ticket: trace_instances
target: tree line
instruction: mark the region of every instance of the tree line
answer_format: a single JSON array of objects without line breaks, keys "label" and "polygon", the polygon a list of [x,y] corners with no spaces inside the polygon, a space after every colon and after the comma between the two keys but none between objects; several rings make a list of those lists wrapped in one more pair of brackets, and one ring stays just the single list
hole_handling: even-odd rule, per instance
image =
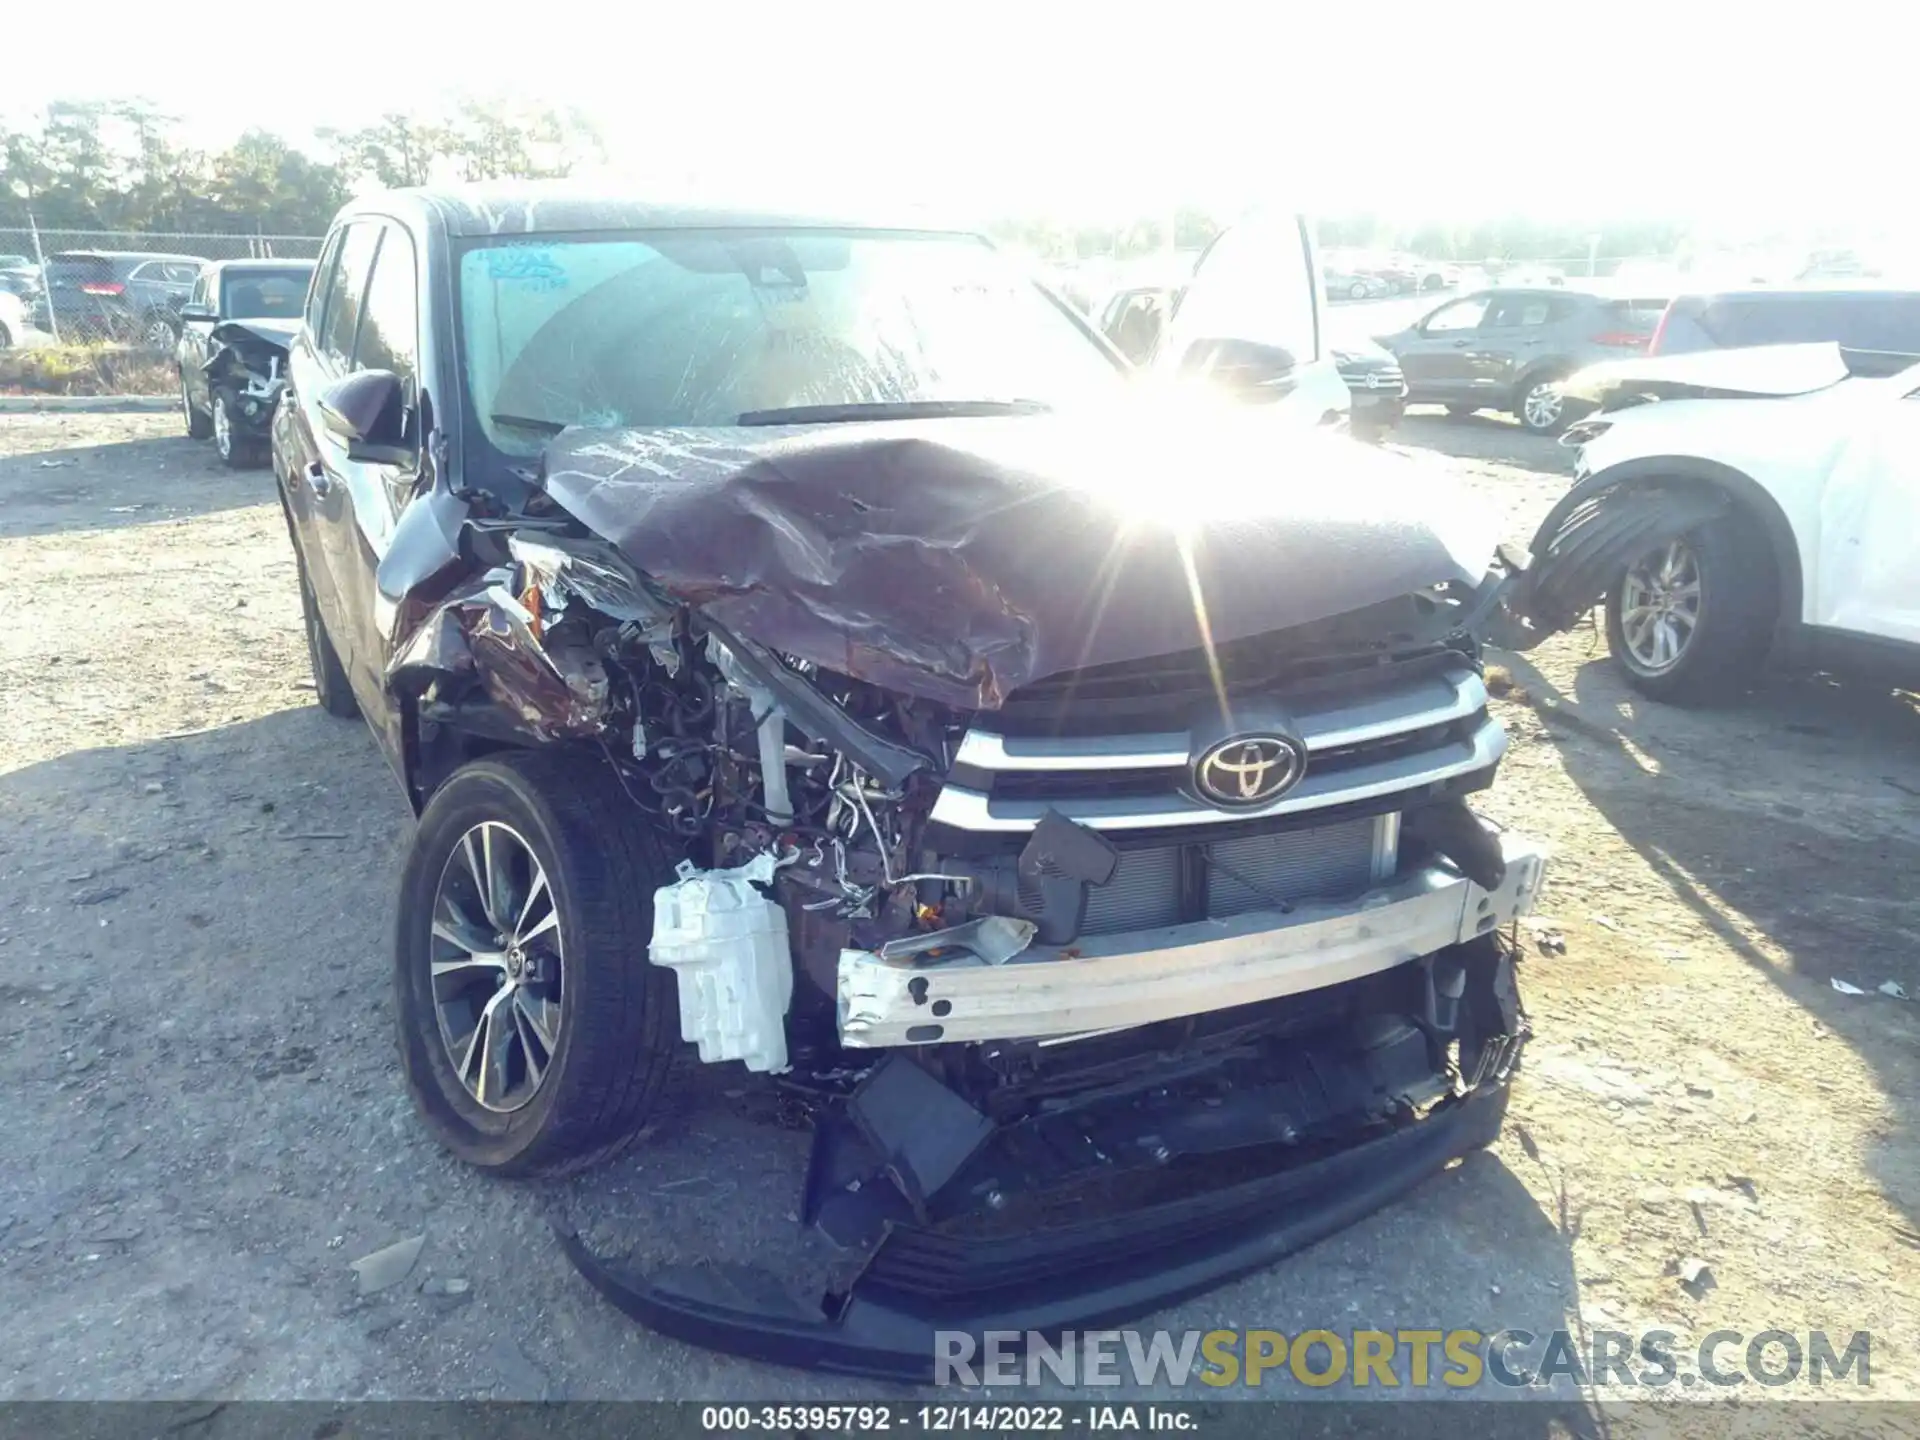
[{"label": "tree line", "polygon": [[[1318,241],[1323,248],[1408,251],[1428,258],[1466,263],[1578,260],[1592,253],[1602,258],[1670,255],[1683,246],[1689,227],[1672,221],[1569,223],[1547,223],[1524,217],[1493,218],[1470,224],[1442,225],[1364,214],[1317,216]],[[997,238],[1059,263],[1107,257],[1126,259],[1149,257],[1166,250],[1167,225],[1172,224],[1175,249],[1201,249],[1223,227],[1222,219],[1198,209],[1183,206],[1170,217],[1150,217],[1118,224],[1072,226],[1046,216],[1005,217],[991,227]]]},{"label": "tree line", "polygon": [[[560,177],[605,155],[603,141],[590,122],[577,112],[507,100],[466,99],[440,114],[389,112],[363,128],[319,130],[309,151],[266,129],[249,129],[223,151],[199,150],[182,139],[179,121],[143,99],[55,102],[30,124],[0,128],[0,229],[24,229],[30,216],[42,229],[318,235],[353,191],[439,181]],[[1684,227],[1673,223],[1547,224],[1516,216],[1457,226],[1400,222],[1384,215],[1322,216],[1319,234],[1323,246],[1411,250],[1429,257],[1462,261],[1571,259],[1597,248],[1601,256],[1670,254],[1684,239]],[[1177,249],[1198,250],[1221,228],[1221,219],[1197,207],[1119,224],[1073,226],[1048,216],[1009,216],[990,226],[997,237],[1055,261],[1152,255],[1166,248],[1166,227],[1171,222]]]},{"label": "tree line", "polygon": [[249,129],[223,151],[200,150],[183,141],[177,119],[137,100],[54,102],[30,124],[0,127],[0,229],[23,228],[31,221],[44,229],[309,235],[323,232],[339,206],[357,189],[450,180],[560,177],[602,153],[601,138],[584,117],[572,112],[505,101],[467,100],[437,116],[390,112],[365,128],[319,130],[314,154],[265,129]]}]

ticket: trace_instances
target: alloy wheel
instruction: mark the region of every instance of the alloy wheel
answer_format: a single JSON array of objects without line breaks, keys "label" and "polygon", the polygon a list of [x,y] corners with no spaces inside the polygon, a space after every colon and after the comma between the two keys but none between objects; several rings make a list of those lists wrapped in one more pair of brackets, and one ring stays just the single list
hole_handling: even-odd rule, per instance
[{"label": "alloy wheel", "polygon": [[1703,596],[1698,558],[1684,540],[1676,539],[1642,557],[1627,570],[1621,585],[1620,624],[1631,664],[1645,675],[1670,672],[1683,658],[1698,628]]},{"label": "alloy wheel", "polygon": [[563,1021],[564,971],[560,917],[549,879],[525,838],[507,824],[487,820],[468,829],[446,860],[436,891],[431,919],[430,982],[440,1035],[455,1073],[472,1099],[491,1112],[519,1111],[534,1098],[552,1067]]},{"label": "alloy wheel", "polygon": [[146,347],[152,350],[161,351],[171,350],[175,344],[175,336],[171,324],[163,318],[155,318],[149,321],[144,338]]},{"label": "alloy wheel", "polygon": [[1550,429],[1558,423],[1564,406],[1564,399],[1558,381],[1542,381],[1530,388],[1523,400],[1522,417],[1529,428],[1540,430]]}]

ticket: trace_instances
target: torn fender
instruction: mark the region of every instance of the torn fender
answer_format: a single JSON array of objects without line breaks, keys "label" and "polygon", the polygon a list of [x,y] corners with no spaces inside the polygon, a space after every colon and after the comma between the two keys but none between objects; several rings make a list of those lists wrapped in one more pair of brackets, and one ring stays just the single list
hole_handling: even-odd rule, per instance
[{"label": "torn fender", "polygon": [[488,695],[532,735],[544,740],[598,736],[606,724],[609,682],[599,658],[580,649],[554,650],[545,643],[536,614],[508,588],[509,576],[505,569],[489,572],[430,610],[395,652],[387,667],[387,679],[397,689],[417,691],[441,676],[477,676]]},{"label": "torn fender", "polygon": [[1427,467],[1336,436],[1296,430],[1266,415],[1210,409],[1204,416],[1114,413],[706,430],[568,429],[547,448],[542,484],[555,501],[608,541],[665,593],[758,645],[904,693],[972,709],[998,707],[1012,691],[1049,674],[1188,650],[1312,622],[1446,581],[1479,582],[1492,551],[1492,529],[1473,502]]}]

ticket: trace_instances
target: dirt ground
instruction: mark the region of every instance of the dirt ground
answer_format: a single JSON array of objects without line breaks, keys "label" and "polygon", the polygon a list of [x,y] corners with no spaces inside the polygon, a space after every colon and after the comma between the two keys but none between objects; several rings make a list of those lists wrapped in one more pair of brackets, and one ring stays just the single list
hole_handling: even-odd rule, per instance
[{"label": "dirt ground", "polygon": [[[486,1182],[441,1155],[412,1118],[393,1056],[386,929],[407,810],[367,734],[315,708],[302,645],[292,557],[267,472],[227,473],[168,416],[13,416],[0,419],[0,1071],[0,1304],[8,1318],[0,1397],[613,1397],[838,1399],[883,1388],[736,1362],[647,1334],[604,1304],[566,1265],[549,1227],[576,1224],[602,1250],[645,1257],[780,1254],[789,1243],[804,1145],[741,1074],[698,1075],[684,1117],[652,1146],[585,1177],[539,1185]],[[1920,997],[1920,719],[1911,700],[1869,684],[1780,679],[1735,710],[1699,714],[1642,704],[1614,678],[1601,637],[1574,633],[1504,664],[1514,687],[1499,703],[1513,746],[1485,812],[1554,846],[1555,860],[1522,980],[1536,1031],[1502,1141],[1309,1253],[1149,1321],[1165,1327],[1671,1329],[1689,1342],[1712,1330],[1870,1331],[1873,1396],[1920,1396],[1920,1005],[1878,992],[1889,981]],[[1415,462],[1463,476],[1520,539],[1565,486],[1566,453],[1497,421],[1413,416],[1400,437]],[[349,1262],[414,1235],[425,1242],[407,1282],[362,1299]],[[1710,1273],[1690,1291],[1677,1271],[1695,1259]]]}]

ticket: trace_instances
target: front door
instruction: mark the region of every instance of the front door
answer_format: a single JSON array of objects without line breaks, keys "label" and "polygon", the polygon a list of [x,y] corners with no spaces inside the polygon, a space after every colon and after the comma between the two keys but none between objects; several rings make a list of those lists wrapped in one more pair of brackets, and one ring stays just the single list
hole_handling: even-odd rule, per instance
[{"label": "front door", "polygon": [[[1821,497],[1811,623],[1859,635],[1920,645],[1920,388],[1900,399],[1871,397],[1880,403],[1863,404],[1851,438],[1831,472]],[[1920,369],[1907,374],[1920,383]]]},{"label": "front door", "polygon": [[[397,770],[401,751],[400,719],[384,683],[389,636],[376,599],[376,571],[389,546],[398,514],[411,497],[419,473],[418,354],[418,282],[413,240],[401,226],[359,219],[348,226],[341,241],[339,265],[329,281],[325,317],[316,341],[296,348],[289,369],[299,401],[296,422],[305,471],[295,479],[310,492],[314,549],[326,568],[331,599],[330,631],[362,712]],[[401,464],[361,459],[321,419],[317,401],[328,385],[357,371],[385,370],[399,377],[405,401],[402,431],[413,454]]]},{"label": "front door", "polygon": [[1398,358],[1409,389],[1409,400],[1453,402],[1466,400],[1472,394],[1472,352],[1477,343],[1479,329],[1488,311],[1491,296],[1477,294],[1443,305],[1389,345]]},{"label": "front door", "polygon": [[1503,407],[1511,403],[1516,382],[1540,359],[1550,354],[1551,324],[1566,305],[1564,298],[1522,291],[1499,296],[1491,305],[1466,353],[1468,360],[1467,381],[1473,392],[1485,405]]}]

